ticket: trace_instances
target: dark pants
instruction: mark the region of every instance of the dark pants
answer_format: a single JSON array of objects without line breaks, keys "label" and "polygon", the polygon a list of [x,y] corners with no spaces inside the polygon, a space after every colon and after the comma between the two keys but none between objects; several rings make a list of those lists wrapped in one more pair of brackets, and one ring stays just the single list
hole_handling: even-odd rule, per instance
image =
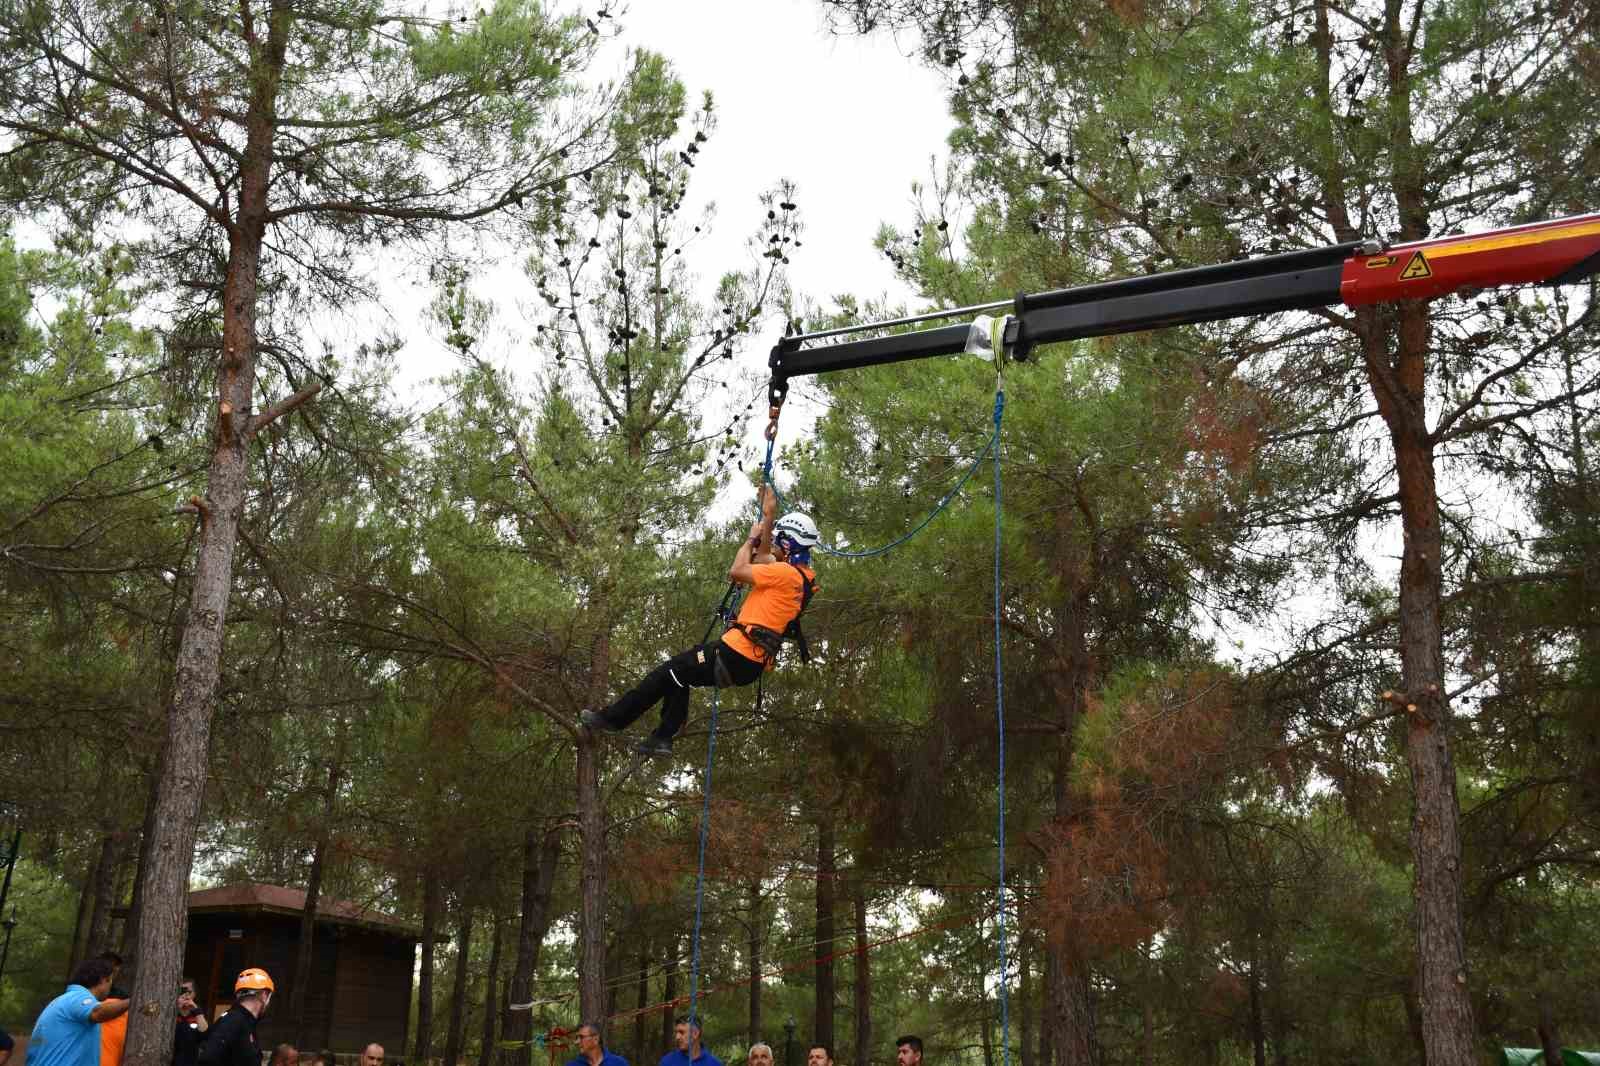
[{"label": "dark pants", "polygon": [[729,681],[737,687],[752,684],[760,678],[765,665],[753,661],[714,641],[693,647],[669,659],[653,670],[637,685],[600,713],[607,721],[619,728],[626,728],[658,701],[663,704],[660,723],[655,732],[658,737],[670,740],[686,723],[691,687],[717,687],[713,656],[720,658]]}]

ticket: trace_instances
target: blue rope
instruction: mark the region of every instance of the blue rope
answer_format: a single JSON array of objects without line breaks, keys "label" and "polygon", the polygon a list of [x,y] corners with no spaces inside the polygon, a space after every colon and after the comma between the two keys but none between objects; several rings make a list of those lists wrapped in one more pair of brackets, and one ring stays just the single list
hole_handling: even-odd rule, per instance
[{"label": "blue rope", "polygon": [[[997,406],[995,432],[979,453],[954,487],[945,494],[931,512],[909,531],[887,544],[880,547],[861,551],[839,550],[823,544],[816,545],[814,550],[821,554],[840,558],[857,559],[879,556],[909,541],[930,524],[952,501],[982,464],[984,459],[998,448],[999,416],[998,406],[1003,402],[997,393]],[[763,483],[771,489],[780,506],[784,505],[783,498],[772,478],[774,440],[769,440],[763,470]]]},{"label": "blue rope", "polygon": [[998,750],[998,914],[999,996],[1001,1005],[1003,1066],[1010,1066],[1008,971],[1006,925],[1006,872],[1005,853],[1006,831],[1006,748],[1001,647],[1001,629],[1002,591],[1001,587],[1002,529],[1001,455],[1000,429],[1004,405],[1004,390],[997,390],[993,415],[995,432],[991,447],[993,460],[995,523],[994,542],[994,641]]},{"label": "blue rope", "polygon": [[705,875],[705,860],[708,838],[717,722],[719,706],[719,689],[712,685],[712,703],[708,742],[706,767],[703,785],[703,805],[700,832],[691,964],[691,989],[689,1019],[692,1054],[694,1028],[698,1026],[697,1007],[698,982]]}]

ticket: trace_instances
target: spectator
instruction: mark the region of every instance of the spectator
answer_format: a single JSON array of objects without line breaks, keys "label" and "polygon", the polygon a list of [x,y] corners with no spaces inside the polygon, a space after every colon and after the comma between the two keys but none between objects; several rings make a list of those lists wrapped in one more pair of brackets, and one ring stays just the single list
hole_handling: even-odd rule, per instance
[{"label": "spectator", "polygon": [[297,1049],[288,1043],[281,1043],[272,1050],[269,1066],[298,1066],[299,1058],[299,1053]]},{"label": "spectator", "polygon": [[691,1025],[691,1020],[686,1016],[680,1016],[676,1021],[674,1031],[675,1049],[662,1057],[659,1066],[724,1066],[715,1056],[702,1050],[702,1031],[697,1019]]},{"label": "spectator", "polygon": [[275,987],[269,975],[259,968],[249,968],[240,973],[235,984],[235,1002],[205,1037],[197,1057],[198,1066],[261,1066],[261,1055],[255,1032],[260,1017],[268,1007]]},{"label": "spectator", "polygon": [[830,1047],[824,1044],[812,1044],[808,1050],[807,1061],[807,1066],[834,1066],[834,1062]]},{"label": "spectator", "polygon": [[772,1048],[768,1044],[759,1042],[751,1046],[748,1056],[748,1066],[774,1066],[774,1056]]},{"label": "spectator", "polygon": [[197,1055],[208,1026],[206,1019],[195,998],[195,985],[192,978],[184,977],[180,983],[176,1009],[173,1066],[197,1066]]},{"label": "spectator", "polygon": [[2,1028],[0,1028],[0,1066],[3,1066],[11,1056],[15,1046],[13,1038]]},{"label": "spectator", "polygon": [[913,1035],[904,1035],[896,1039],[897,1054],[896,1059],[897,1066],[921,1066],[923,1054],[923,1043],[920,1037]]},{"label": "spectator", "polygon": [[34,1066],[97,1066],[100,1056],[100,1041],[97,1026],[126,1014],[129,1004],[126,998],[115,999],[107,998],[112,985],[113,963],[97,956],[79,964],[66,990],[48,1004],[36,1022],[28,1048],[28,1061]]},{"label": "spectator", "polygon": [[384,1066],[384,1060],[385,1048],[380,1044],[374,1042],[368,1044],[361,1053],[360,1066]]},{"label": "spectator", "polygon": [[[121,1066],[126,1037],[128,1015],[124,1014],[104,1023],[100,1026],[100,1066]],[[123,958],[115,951],[105,951],[98,957],[112,964],[112,985],[107,997],[113,999],[127,999],[131,998],[126,990],[120,987],[119,983],[123,965]]]},{"label": "spectator", "polygon": [[310,1066],[333,1066],[333,1059],[331,1051],[327,1049],[323,1049],[314,1053],[310,1061]]},{"label": "spectator", "polygon": [[626,1060],[617,1054],[605,1051],[602,1032],[598,1022],[586,1021],[581,1023],[576,1032],[578,1054],[569,1062],[567,1066],[628,1066]]}]

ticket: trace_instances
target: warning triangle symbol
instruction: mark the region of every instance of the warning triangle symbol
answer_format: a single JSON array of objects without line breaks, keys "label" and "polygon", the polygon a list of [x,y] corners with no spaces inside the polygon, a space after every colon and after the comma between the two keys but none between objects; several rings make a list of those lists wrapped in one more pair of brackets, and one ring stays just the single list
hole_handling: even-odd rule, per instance
[{"label": "warning triangle symbol", "polygon": [[1413,280],[1431,277],[1432,273],[1431,267],[1422,251],[1418,249],[1412,256],[1399,276],[1400,280]]}]

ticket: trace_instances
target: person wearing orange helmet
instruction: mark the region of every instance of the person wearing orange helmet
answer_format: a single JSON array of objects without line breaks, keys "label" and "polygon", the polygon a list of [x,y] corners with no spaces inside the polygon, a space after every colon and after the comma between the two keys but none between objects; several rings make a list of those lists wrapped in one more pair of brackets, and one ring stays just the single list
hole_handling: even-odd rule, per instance
[{"label": "person wearing orange helmet", "polygon": [[275,986],[267,972],[258,968],[250,968],[241,972],[235,982],[235,1001],[224,1016],[209,1030],[197,1056],[198,1066],[261,1066],[261,1054],[256,1035],[256,1027],[260,1017],[270,1003]]}]

